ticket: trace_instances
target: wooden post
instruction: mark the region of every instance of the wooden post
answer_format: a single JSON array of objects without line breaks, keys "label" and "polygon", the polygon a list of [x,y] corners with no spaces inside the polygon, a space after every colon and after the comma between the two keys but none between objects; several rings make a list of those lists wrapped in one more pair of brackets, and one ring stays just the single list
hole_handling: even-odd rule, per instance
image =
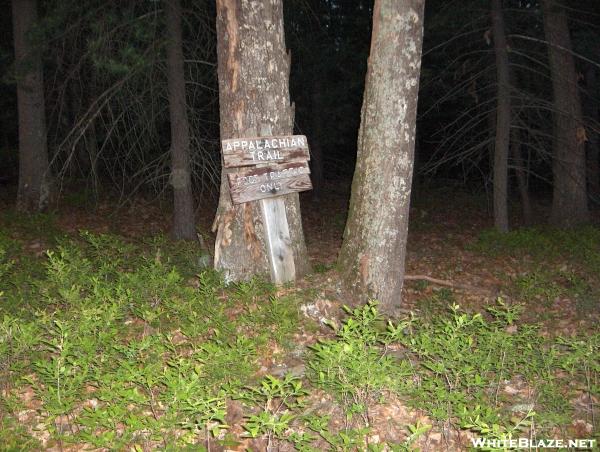
[{"label": "wooden post", "polygon": [[285,207],[284,201],[282,197],[262,199],[258,202],[260,202],[265,233],[265,237],[270,265],[271,275],[271,280],[276,284],[282,284],[296,279],[293,251],[290,245],[291,241]]},{"label": "wooden post", "polygon": [[[295,280],[295,268],[293,252],[290,246],[291,241],[289,232],[289,228],[285,208],[285,204],[282,198],[269,198],[260,200],[267,253],[269,259],[271,275],[271,281],[276,284],[283,284],[287,282]],[[268,124],[261,124],[261,136],[271,136],[271,126]]]}]

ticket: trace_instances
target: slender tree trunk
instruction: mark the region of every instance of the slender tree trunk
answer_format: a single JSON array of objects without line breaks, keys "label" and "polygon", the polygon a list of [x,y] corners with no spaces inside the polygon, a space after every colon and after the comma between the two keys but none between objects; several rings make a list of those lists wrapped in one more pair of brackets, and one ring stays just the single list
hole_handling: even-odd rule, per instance
[{"label": "slender tree trunk", "polygon": [[570,227],[590,221],[587,203],[585,147],[585,131],[583,127],[580,97],[574,60],[571,51],[571,43],[566,13],[560,2],[553,0],[541,0],[543,10],[545,35],[548,43],[548,50],[554,99],[553,175],[554,179],[552,212],[550,220],[552,224],[562,227]]},{"label": "slender tree trunk", "polygon": [[89,126],[85,134],[85,146],[87,150],[87,157],[89,161],[88,179],[90,182],[94,198],[98,200],[100,187],[98,169],[98,153],[99,151],[98,146],[95,119]]},{"label": "slender tree trunk", "polygon": [[[88,179],[91,185],[94,197],[97,200],[99,196],[100,186],[101,186],[99,178],[98,167],[99,152],[97,131],[96,126],[96,120],[94,117],[86,130],[84,139],[87,152],[87,157],[89,160],[89,166]],[[87,76],[86,78],[88,86],[87,93],[85,97],[88,109],[91,106],[96,98],[97,82],[96,72],[89,67],[88,70],[84,72]]]},{"label": "slender tree trunk", "polygon": [[508,192],[508,159],[510,139],[511,106],[510,97],[509,63],[505,30],[501,0],[492,0],[492,12],[491,10],[497,77],[497,96],[498,100],[496,113],[493,180],[494,220],[496,229],[501,232],[508,232],[509,228],[507,196]]},{"label": "slender tree trunk", "polygon": [[313,188],[312,192],[313,198],[317,199],[322,195],[323,175],[323,151],[322,147],[323,129],[323,118],[322,111],[323,107],[322,82],[317,76],[313,81],[311,88],[311,129],[312,135],[310,138],[312,143],[310,147],[311,153],[311,177]]},{"label": "slender tree trunk", "polygon": [[48,205],[51,193],[51,180],[48,157],[43,74],[40,54],[30,42],[28,33],[37,24],[37,0],[13,0],[12,5],[15,55],[17,72],[17,90],[19,137],[19,182],[17,198],[17,210],[24,212],[43,211]]},{"label": "slender tree trunk", "polygon": [[[83,137],[79,140],[74,149],[75,155],[69,159],[73,168],[70,174],[76,174],[89,183],[95,196],[97,193],[96,173],[93,164],[97,150],[96,133],[94,119],[86,127]],[[91,77],[87,77],[84,82],[85,90],[80,89],[82,82],[79,78],[70,82],[67,87],[70,93],[68,97],[70,113],[66,122],[71,126],[77,122],[83,108],[87,108],[93,101],[93,91],[95,85]],[[91,73],[91,71],[81,72],[80,79],[85,72]]]},{"label": "slender tree trunk", "polygon": [[527,226],[533,225],[533,216],[528,187],[528,181],[525,163],[522,156],[522,150],[519,129],[514,126],[511,130],[511,148],[513,157],[515,164],[515,172],[522,206],[523,223]]},{"label": "slender tree trunk", "polygon": [[418,124],[416,124],[413,163],[413,174],[411,186],[411,204],[418,200],[421,194],[422,190],[422,181],[419,176],[421,167],[421,158],[420,137],[420,133]]},{"label": "slender tree trunk", "polygon": [[[586,94],[584,104],[585,110],[585,114],[588,124],[586,128],[587,136],[587,174],[588,186],[590,197],[595,203],[600,203],[600,164],[599,160],[600,154],[600,134],[598,130],[600,127],[600,118],[598,104],[600,97],[600,91],[598,88],[598,69],[596,65],[589,64],[585,74],[586,90]],[[598,46],[597,56],[600,56],[600,46]]]},{"label": "slender tree trunk", "polygon": [[[495,144],[497,109],[490,109],[487,115],[486,121],[488,125],[489,133],[489,137],[488,139],[489,143],[487,147],[488,159],[492,176],[491,177],[492,191],[491,202],[490,200],[489,181],[485,179],[486,204],[487,214],[493,214],[494,203],[493,200],[493,182]],[[464,168],[464,162],[463,165],[463,183],[466,187],[467,181],[467,175]]]},{"label": "slender tree trunk", "polygon": [[[516,124],[519,116],[520,106],[520,101],[516,104],[511,101],[511,122],[513,123],[510,129],[510,149],[514,163],[514,167],[521,203],[523,221],[524,225],[529,226],[533,224],[533,211],[531,205],[531,199],[529,191],[528,162],[524,161],[522,149],[522,135],[520,130]],[[518,79],[515,71],[511,68],[509,59],[509,77],[511,90],[515,90],[519,85]]]},{"label": "slender tree trunk", "polygon": [[172,235],[177,240],[196,240],[190,166],[190,142],[189,123],[186,108],[186,102],[181,23],[181,7],[180,0],[166,0],[166,13],[168,40],[167,49],[167,66],[169,101],[169,107],[171,126],[171,182],[174,194],[174,209]]},{"label": "slender tree trunk", "polygon": [[422,45],[424,0],[375,0],[373,16],[373,27],[358,143],[357,162],[353,180],[348,219],[339,261],[343,276],[356,293],[379,300],[383,311],[391,315],[400,304],[403,283],[415,139],[417,102]]},{"label": "slender tree trunk", "polygon": [[[220,131],[222,139],[287,134],[292,133],[294,112],[289,99],[289,76],[290,64],[285,47],[283,23],[283,10],[281,0],[266,0],[251,2],[244,0],[217,0],[217,45],[220,109]],[[226,280],[243,280],[258,274],[268,274],[270,266],[267,255],[261,210],[258,202],[245,203],[236,206],[232,204],[226,175],[228,171],[224,168],[222,172],[221,189],[218,209],[213,228],[217,233],[215,244],[214,267],[224,272]],[[309,265],[302,227],[298,193],[283,196],[294,258],[296,277],[303,276],[309,269]]]}]

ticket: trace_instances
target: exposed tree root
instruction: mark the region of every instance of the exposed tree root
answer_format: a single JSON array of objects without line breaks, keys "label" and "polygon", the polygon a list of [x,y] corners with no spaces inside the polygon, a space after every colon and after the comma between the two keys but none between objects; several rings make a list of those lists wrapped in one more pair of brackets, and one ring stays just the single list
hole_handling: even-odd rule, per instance
[{"label": "exposed tree root", "polygon": [[447,287],[464,290],[470,292],[482,294],[490,296],[496,296],[498,290],[494,290],[481,287],[474,286],[466,284],[461,284],[446,280],[439,279],[435,278],[425,275],[411,275],[405,274],[404,279],[406,281],[426,281],[431,283],[435,285]]}]

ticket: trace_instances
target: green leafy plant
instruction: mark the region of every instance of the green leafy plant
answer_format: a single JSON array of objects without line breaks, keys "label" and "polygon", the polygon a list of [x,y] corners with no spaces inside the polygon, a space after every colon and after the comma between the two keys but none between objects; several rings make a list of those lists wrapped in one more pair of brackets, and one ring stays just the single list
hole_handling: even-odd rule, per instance
[{"label": "green leafy plant", "polygon": [[516,280],[516,285],[518,289],[519,296],[526,301],[532,301],[537,300],[542,302],[546,305],[551,305],[555,299],[562,295],[564,293],[564,289],[558,285],[548,273],[536,271],[519,276]]},{"label": "green leafy plant", "polygon": [[257,387],[247,387],[239,393],[239,398],[260,408],[259,413],[248,416],[244,426],[248,435],[253,438],[260,436],[265,436],[268,444],[267,449],[270,450],[273,439],[284,439],[284,434],[288,429],[292,420],[296,417],[291,411],[302,406],[302,398],[308,393],[302,387],[302,383],[298,378],[288,374],[282,380],[270,375],[265,376]]},{"label": "green leafy plant", "polygon": [[[495,423],[488,423],[481,420],[479,416],[470,419],[462,424],[462,428],[469,429],[481,435],[487,440],[497,440],[504,441],[512,439],[527,432],[532,424],[535,413],[531,409],[523,416],[510,419],[510,421],[505,424]],[[481,450],[486,450],[485,448]]]},{"label": "green leafy plant", "polygon": [[169,407],[165,417],[174,419],[193,434],[186,442],[190,441],[199,432],[203,433],[205,440],[209,445],[211,436],[216,439],[224,429],[229,428],[225,420],[226,409],[225,392],[221,390],[214,390],[203,381],[204,373],[202,364],[195,360],[181,358],[170,361],[161,378],[164,389],[159,398]]},{"label": "green leafy plant", "polygon": [[317,263],[313,265],[313,271],[316,273],[325,273],[331,270],[334,266],[330,264],[318,263]]},{"label": "green leafy plant", "polygon": [[326,390],[333,392],[344,404],[348,418],[352,418],[355,414],[359,414],[366,426],[370,426],[369,413],[369,406],[377,401],[382,396],[384,391],[395,388],[402,384],[402,380],[410,376],[412,373],[409,362],[395,360],[387,354],[384,345],[389,341],[383,322],[377,311],[377,302],[371,302],[363,307],[352,310],[345,308],[350,315],[339,328],[333,325],[337,338],[333,340],[323,341],[312,346],[308,364],[311,381]]},{"label": "green leafy plant", "polygon": [[[329,323],[334,332],[310,347],[304,358],[308,383],[292,376],[256,378],[262,365],[269,367],[283,357],[296,334],[319,331],[298,313],[300,297],[291,291],[280,298],[272,285],[258,279],[228,287],[214,270],[185,269],[193,255],[168,245],[165,237],[136,244],[114,235],[82,232],[71,239],[60,239],[47,255],[22,253],[23,241],[0,229],[0,289],[5,293],[0,300],[0,442],[9,446],[39,449],[32,422],[21,428],[18,420],[27,409],[35,413],[35,423],[50,440],[92,448],[145,450],[160,447],[171,450],[212,448],[215,443],[225,446],[239,441],[227,424],[228,399],[241,399],[247,437],[265,440],[272,446],[293,447],[300,451],[333,450],[412,450],[431,426],[407,422],[408,435],[401,443],[369,442],[374,429],[373,408],[391,399],[419,409],[432,420],[433,428],[451,427],[498,439],[528,434],[534,419],[536,434],[568,429],[581,405],[598,420],[596,400],[600,395],[600,340],[596,329],[558,338],[543,334],[537,324],[527,324],[521,317],[527,306],[499,299],[483,312],[463,310],[455,304],[460,295],[448,290],[436,291],[429,297],[431,308],[389,323],[378,312],[376,302],[345,310],[347,318]],[[549,266],[522,274],[523,300],[552,297],[554,291],[577,300],[595,300],[595,281],[587,276],[595,261],[572,235],[555,233],[545,235],[552,245],[561,238],[573,244],[572,256],[578,256],[586,266],[566,265],[555,271]],[[316,390],[329,393],[333,404],[342,407],[343,417],[334,419],[309,405]],[[534,255],[544,255],[532,235],[520,241]],[[581,243],[596,243],[593,232],[585,232]],[[318,293],[312,288],[301,295],[310,298]]]}]

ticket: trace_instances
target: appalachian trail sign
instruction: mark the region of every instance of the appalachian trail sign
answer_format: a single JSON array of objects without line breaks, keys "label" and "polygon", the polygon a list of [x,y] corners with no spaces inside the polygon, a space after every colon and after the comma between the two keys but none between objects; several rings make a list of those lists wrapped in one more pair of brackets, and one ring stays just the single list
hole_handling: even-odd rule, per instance
[{"label": "appalachian trail sign", "polygon": [[307,140],[304,135],[287,135],[250,138],[238,138],[222,140],[221,144],[224,168],[232,169],[227,174],[233,204],[238,204],[259,200],[261,208],[272,281],[277,284],[295,280],[295,266],[284,201],[281,195],[312,189],[308,164],[310,158]]},{"label": "appalachian trail sign", "polygon": [[240,138],[225,140],[222,141],[222,151],[224,158],[224,164],[226,168],[256,165],[266,163],[276,163],[299,162],[309,160],[309,150],[305,135],[295,135],[293,136],[283,136],[252,138]]}]

